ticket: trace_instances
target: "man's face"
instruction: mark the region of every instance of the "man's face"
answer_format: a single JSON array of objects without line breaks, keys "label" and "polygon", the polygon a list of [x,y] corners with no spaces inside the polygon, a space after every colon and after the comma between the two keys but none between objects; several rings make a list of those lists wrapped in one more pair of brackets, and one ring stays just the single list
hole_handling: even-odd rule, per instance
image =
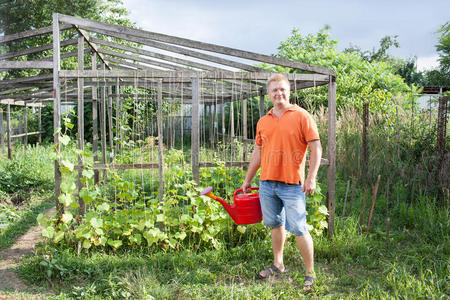
[{"label": "man's face", "polygon": [[279,106],[283,106],[289,104],[290,86],[287,82],[283,81],[273,81],[269,84],[268,88],[268,92],[269,96],[274,106],[274,107]]}]

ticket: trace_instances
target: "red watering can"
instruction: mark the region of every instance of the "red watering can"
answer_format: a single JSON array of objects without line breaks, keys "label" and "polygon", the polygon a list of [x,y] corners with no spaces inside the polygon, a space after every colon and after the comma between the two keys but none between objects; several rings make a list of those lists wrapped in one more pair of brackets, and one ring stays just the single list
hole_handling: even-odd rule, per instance
[{"label": "red watering can", "polygon": [[[234,203],[231,205],[222,199],[213,195],[211,191],[213,187],[206,187],[200,194],[208,197],[217,201],[222,204],[236,224],[243,225],[257,223],[261,222],[262,218],[262,215],[258,193],[244,194],[237,194],[244,191],[241,189],[236,189],[233,195]],[[259,190],[259,187],[252,187],[251,190]]]}]

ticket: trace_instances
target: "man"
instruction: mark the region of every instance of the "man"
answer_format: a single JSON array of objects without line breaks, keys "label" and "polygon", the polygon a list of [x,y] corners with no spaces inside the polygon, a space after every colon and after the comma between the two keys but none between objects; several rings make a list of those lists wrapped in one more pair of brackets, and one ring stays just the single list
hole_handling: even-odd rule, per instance
[{"label": "man", "polygon": [[[285,271],[283,260],[283,252],[286,236],[285,229],[294,234],[305,265],[306,272],[303,287],[306,291],[314,286],[314,255],[313,242],[306,225],[305,194],[313,193],[316,188],[316,177],[319,167],[322,153],[322,149],[316,124],[310,114],[305,110],[296,105],[289,103],[290,89],[290,84],[286,77],[280,74],[274,74],[267,81],[268,94],[273,104],[273,108],[263,117],[258,121],[256,134],[255,149],[252,155],[246,177],[242,185],[244,192],[248,191],[252,180],[260,166],[261,167],[260,184],[260,201],[265,225],[271,228],[271,235],[274,260],[272,265],[260,271],[258,275],[258,279],[265,279]],[[305,180],[305,159],[307,147],[311,150],[308,175]]]}]

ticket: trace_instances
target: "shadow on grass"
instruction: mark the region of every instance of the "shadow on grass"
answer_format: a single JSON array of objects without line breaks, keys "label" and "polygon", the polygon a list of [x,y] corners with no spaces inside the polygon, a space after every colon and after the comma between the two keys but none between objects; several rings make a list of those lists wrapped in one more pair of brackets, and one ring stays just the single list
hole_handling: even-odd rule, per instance
[{"label": "shadow on grass", "polygon": [[10,224],[4,232],[0,234],[0,250],[11,246],[20,236],[24,234],[33,226],[37,224],[37,220],[36,219],[39,213],[54,206],[49,196],[42,200],[42,201],[26,209],[27,210],[17,221],[12,224]]}]

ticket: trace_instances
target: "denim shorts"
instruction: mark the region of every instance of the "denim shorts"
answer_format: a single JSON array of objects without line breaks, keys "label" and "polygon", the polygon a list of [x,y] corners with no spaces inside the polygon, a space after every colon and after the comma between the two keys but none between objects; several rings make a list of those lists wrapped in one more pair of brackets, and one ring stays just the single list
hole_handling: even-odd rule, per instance
[{"label": "denim shorts", "polygon": [[286,230],[297,236],[301,236],[308,233],[306,219],[306,204],[305,195],[302,191],[302,184],[288,184],[278,181],[262,180],[260,182],[259,189],[261,208],[262,209],[264,225],[268,227],[277,227],[285,225]]}]

